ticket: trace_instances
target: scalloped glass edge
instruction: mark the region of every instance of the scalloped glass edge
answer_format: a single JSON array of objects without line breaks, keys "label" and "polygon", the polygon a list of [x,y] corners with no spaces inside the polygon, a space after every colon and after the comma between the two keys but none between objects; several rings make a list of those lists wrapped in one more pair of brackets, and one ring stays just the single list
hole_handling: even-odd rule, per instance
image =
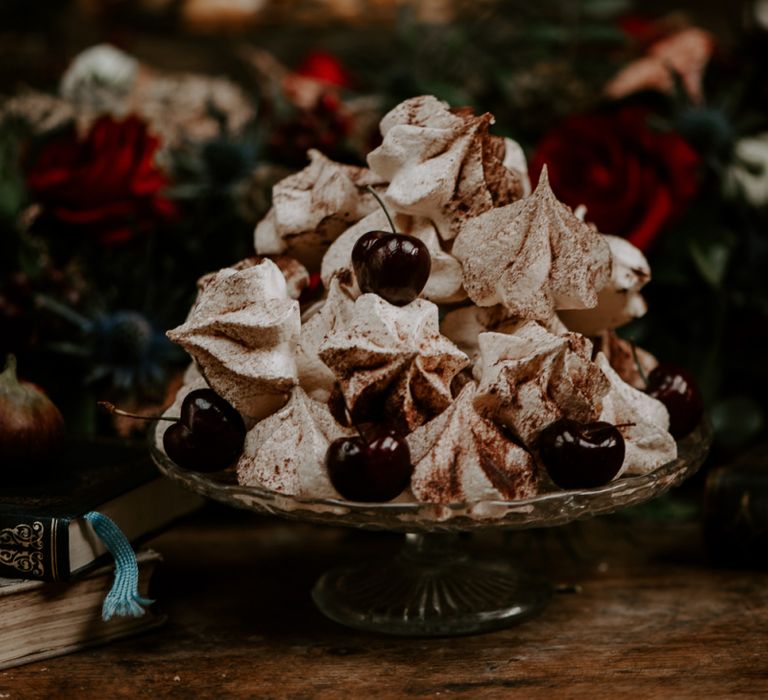
[{"label": "scalloped glass edge", "polygon": [[677,485],[696,472],[706,457],[712,442],[712,426],[706,418],[692,433],[678,442],[678,458],[645,475],[622,477],[602,487],[580,490],[564,490],[545,492],[529,498],[511,501],[491,500],[443,505],[413,502],[359,503],[336,499],[316,499],[291,496],[257,487],[248,487],[220,480],[223,474],[232,475],[231,471],[206,474],[182,470],[165,453],[156,438],[156,422],[152,423],[149,435],[151,456],[162,474],[211,499],[242,509],[304,521],[369,529],[409,532],[461,531],[503,527],[513,529],[558,526],[575,520],[608,513],[649,500]]}]

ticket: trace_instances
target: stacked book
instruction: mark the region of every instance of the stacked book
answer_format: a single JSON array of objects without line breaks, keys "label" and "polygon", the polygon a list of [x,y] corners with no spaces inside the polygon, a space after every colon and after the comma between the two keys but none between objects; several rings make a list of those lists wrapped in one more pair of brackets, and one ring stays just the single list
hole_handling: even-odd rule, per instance
[{"label": "stacked book", "polygon": [[[102,605],[113,584],[116,569],[105,544],[94,528],[92,513],[96,512],[114,522],[130,542],[141,542],[200,505],[201,498],[159,475],[144,448],[106,441],[70,443],[53,469],[0,484],[0,629],[4,630],[0,642],[0,669],[66,653],[159,626],[165,618],[148,607],[143,615],[103,617]],[[150,579],[160,556],[150,549],[138,551],[138,596],[147,599]]]}]

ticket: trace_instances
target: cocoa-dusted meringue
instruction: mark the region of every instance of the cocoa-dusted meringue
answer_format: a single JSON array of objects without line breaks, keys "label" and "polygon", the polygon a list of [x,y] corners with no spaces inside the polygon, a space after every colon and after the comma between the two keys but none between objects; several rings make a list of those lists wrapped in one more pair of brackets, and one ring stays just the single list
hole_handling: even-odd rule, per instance
[{"label": "cocoa-dusted meringue", "polygon": [[[488,307],[481,307],[473,305],[456,308],[446,313],[441,322],[441,332],[452,341],[475,362],[479,352],[479,334],[486,331],[492,331],[500,333],[512,333],[527,320],[511,316],[506,308],[500,305]],[[567,328],[562,323],[557,315],[553,313],[549,319],[538,322],[549,331],[557,335],[567,332]]]},{"label": "cocoa-dusted meringue", "polygon": [[407,439],[414,468],[410,489],[418,501],[443,504],[457,502],[504,499],[510,500],[528,497],[536,494],[537,476],[534,460],[528,452],[505,435],[496,424],[477,413],[473,404],[476,388],[475,383],[467,383],[453,403],[441,414],[409,435]]},{"label": "cocoa-dusted meringue", "polygon": [[243,451],[236,468],[238,481],[241,485],[259,486],[289,495],[318,498],[339,498],[331,485],[325,467],[325,457],[329,444],[337,438],[352,435],[353,431],[339,425],[332,416],[326,405],[310,398],[298,385],[292,391],[290,400],[284,407],[255,425],[247,434]]},{"label": "cocoa-dusted meringue", "polygon": [[421,96],[404,101],[384,116],[380,125],[384,143],[368,155],[368,164],[374,172],[390,184],[385,192],[395,211],[432,219],[442,239],[450,240],[455,237],[463,220],[495,207],[511,203],[523,195],[523,186],[519,174],[503,166],[507,150],[503,138],[490,135],[488,130],[494,119],[489,113],[477,116],[467,109],[450,110],[447,104],[432,96]]},{"label": "cocoa-dusted meringue", "polygon": [[596,421],[602,410],[602,400],[610,388],[610,383],[602,371],[591,360],[592,345],[588,339],[577,334],[554,335],[534,321],[522,323],[513,334],[486,332],[479,335],[480,359],[475,369],[480,380],[475,399],[475,406],[481,414],[507,427],[524,446],[531,448],[540,431],[549,424],[563,417],[585,422]]},{"label": "cocoa-dusted meringue", "polygon": [[648,385],[646,379],[652,370],[659,364],[657,359],[649,352],[620,337],[613,331],[605,331],[598,336],[592,339],[596,349],[603,353],[611,366],[621,379],[635,388],[644,391]]},{"label": "cocoa-dusted meringue", "polygon": [[603,235],[610,248],[612,263],[611,276],[606,285],[599,291],[596,307],[589,309],[563,310],[559,312],[560,318],[570,330],[594,337],[603,331],[617,328],[645,314],[647,310],[646,302],[640,293],[641,288],[651,279],[651,271],[644,254],[626,239],[609,235]]},{"label": "cocoa-dusted meringue", "polygon": [[349,287],[344,285],[340,276],[336,275],[330,281],[327,296],[318,310],[302,323],[297,356],[299,383],[310,396],[318,400],[325,401],[329,399],[336,380],[334,373],[319,357],[319,349],[327,335],[338,326],[346,326],[351,320],[354,308],[354,300],[349,291]]},{"label": "cocoa-dusted meringue", "polygon": [[[463,277],[461,264],[450,254],[444,250],[431,220],[421,217],[413,217],[401,214],[394,217],[394,223],[398,232],[410,235],[420,239],[427,246],[431,260],[430,277],[420,295],[436,303],[455,303],[466,299],[466,293],[462,287]],[[321,275],[325,285],[329,284],[331,278],[339,272],[352,270],[351,254],[357,240],[368,231],[375,230],[389,231],[390,227],[383,211],[377,210],[363,219],[339,236],[329,248],[322,262]]]},{"label": "cocoa-dusted meringue", "polygon": [[569,207],[558,201],[550,188],[545,167],[533,195],[513,204],[494,209],[466,221],[454,243],[452,254],[462,262],[465,288],[470,298],[481,307],[502,303],[515,316],[533,319],[545,319],[551,317],[553,309],[590,308],[597,304],[599,290],[604,287],[610,276],[611,264],[610,249],[601,235],[575,217]]},{"label": "cocoa-dusted meringue", "polygon": [[310,276],[305,266],[296,259],[286,255],[278,255],[270,257],[281,271],[286,281],[286,289],[288,296],[292,299],[298,300],[304,290],[310,283]]},{"label": "cocoa-dusted meringue", "polygon": [[444,410],[452,401],[450,386],[453,377],[469,363],[468,357],[438,332],[438,308],[427,300],[417,299],[406,306],[396,308],[375,294],[364,294],[355,301],[352,317],[346,324],[337,324],[320,345],[319,357],[335,374],[348,407],[354,414],[371,401],[384,400],[387,413],[411,431]]},{"label": "cocoa-dusted meringue", "polygon": [[625,459],[620,474],[644,475],[678,457],[676,441],[668,431],[669,417],[667,410],[661,402],[627,384],[613,369],[605,356],[600,352],[595,360],[597,365],[610,382],[610,389],[603,399],[603,406],[599,420],[619,426],[625,442]]},{"label": "cocoa-dusted meringue", "polygon": [[[299,299],[303,290],[308,286],[310,277],[307,270],[298,260],[285,255],[275,255],[270,257],[280,270],[285,278],[287,295],[292,299]],[[260,264],[265,258],[261,256],[250,256],[229,267],[234,270],[243,270]],[[204,275],[198,279],[197,286],[199,292],[212,280],[216,277],[217,271]]]},{"label": "cocoa-dusted meringue", "polygon": [[519,143],[509,138],[504,138],[505,152],[503,164],[507,169],[515,173],[520,179],[522,187],[522,196],[528,196],[531,192],[531,185],[526,157],[524,152]]},{"label": "cocoa-dusted meringue", "polygon": [[285,178],[273,187],[273,206],[255,230],[255,248],[259,255],[287,253],[312,270],[318,269],[326,249],[343,231],[378,207],[372,195],[366,191],[366,186],[381,184],[381,179],[367,169],[333,162],[317,150],[309,150],[310,164],[303,170]]},{"label": "cocoa-dusted meringue", "polygon": [[271,260],[265,259],[257,265],[240,270],[224,268],[206,281],[185,323],[167,333],[168,337],[183,347],[195,360],[210,386],[245,416],[258,418],[273,410],[285,400],[280,397],[297,383],[297,372],[294,356],[300,325],[298,302],[288,297],[285,280],[278,267]]}]

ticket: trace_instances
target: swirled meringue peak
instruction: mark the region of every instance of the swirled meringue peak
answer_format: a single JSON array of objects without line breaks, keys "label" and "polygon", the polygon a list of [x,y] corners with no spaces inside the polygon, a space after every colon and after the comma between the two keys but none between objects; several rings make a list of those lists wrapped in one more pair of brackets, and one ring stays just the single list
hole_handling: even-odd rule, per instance
[{"label": "swirled meringue peak", "polygon": [[[479,370],[479,364],[475,364],[479,354],[479,335],[486,331],[493,331],[499,333],[513,333],[527,320],[512,316],[506,308],[500,305],[485,307],[471,305],[457,308],[447,312],[441,320],[441,332],[453,342],[471,358],[476,370]],[[538,323],[552,333],[558,335],[568,330],[554,313],[549,319],[539,320]]]},{"label": "swirled meringue peak", "polygon": [[532,456],[502,432],[496,423],[481,416],[474,408],[475,384],[471,381],[463,389],[452,405],[434,419],[414,431],[407,439],[414,467],[411,483],[411,490],[418,501],[443,504],[447,503],[502,499],[513,500],[535,495],[537,483],[537,470]]},{"label": "swirled meringue peak", "polygon": [[667,410],[661,402],[627,384],[613,369],[607,359],[602,353],[598,353],[596,363],[610,382],[610,389],[603,401],[603,407],[599,420],[619,426],[625,442],[625,458],[621,473],[637,475],[646,474],[676,458],[677,454],[677,446],[675,440],[668,431],[669,417]]},{"label": "swirled meringue peak", "polygon": [[261,486],[287,495],[308,496],[319,498],[338,498],[339,496],[330,483],[325,466],[325,458],[328,447],[334,439],[354,434],[336,422],[325,404],[313,400],[299,387],[295,387],[287,404],[280,410],[258,423],[247,433],[243,451],[236,468],[239,483],[248,486]]},{"label": "swirled meringue peak", "polygon": [[319,357],[334,373],[348,408],[355,415],[367,411],[370,405],[383,403],[388,416],[409,432],[443,411],[452,401],[450,385],[454,376],[469,363],[468,357],[438,331],[438,308],[428,300],[418,299],[403,307],[393,306],[375,294],[365,294],[356,299],[350,322],[337,325],[320,344]]},{"label": "swirled meringue peak", "polygon": [[613,369],[623,381],[635,388],[642,391],[646,389],[648,383],[646,379],[649,374],[660,362],[649,352],[618,336],[615,331],[604,331],[599,336],[592,338],[595,348],[604,354]]},{"label": "swirled meringue peak", "polygon": [[502,303],[515,316],[531,319],[548,319],[556,309],[591,308],[597,304],[599,291],[608,281],[611,270],[611,256],[607,241],[590,226],[579,220],[568,207],[557,200],[550,188],[545,167],[533,195],[507,206],[496,208],[466,221],[454,243],[452,254],[463,263],[464,286],[470,298],[481,307]]},{"label": "swirled meringue peak", "polygon": [[318,400],[328,401],[336,381],[335,375],[319,357],[319,349],[325,338],[338,326],[344,326],[350,322],[354,308],[354,299],[350,294],[349,288],[342,283],[342,278],[336,274],[330,281],[327,296],[319,310],[311,315],[302,325],[297,356],[297,364],[300,384],[309,395]]},{"label": "swirled meringue peak", "polygon": [[[285,255],[276,255],[269,258],[277,265],[285,278],[287,295],[293,299],[299,299],[303,290],[309,283],[309,274],[305,267],[297,260]],[[261,256],[250,256],[232,265],[227,269],[242,270],[259,265],[265,258]],[[217,271],[203,275],[197,282],[198,291],[202,290],[205,286],[217,276]]]},{"label": "swirled meringue peak", "polygon": [[609,245],[612,262],[611,276],[606,285],[599,291],[596,306],[590,309],[564,310],[559,312],[560,318],[569,329],[589,336],[595,336],[606,330],[614,329],[644,315],[648,309],[646,303],[639,291],[651,278],[650,267],[643,253],[627,240],[616,236],[604,235],[603,237]]},{"label": "swirled meringue peak", "polygon": [[520,325],[514,333],[508,334],[489,332],[479,334],[480,357],[479,384],[474,402],[478,412],[504,426],[526,447],[531,448],[539,432],[549,424],[563,417],[585,422],[595,421],[603,410],[602,400],[610,388],[610,384],[604,373],[591,360],[592,345],[588,339],[578,334],[553,335],[536,322],[529,321]]},{"label": "swirled meringue peak", "polygon": [[[439,304],[455,303],[466,299],[466,293],[463,288],[463,276],[461,264],[449,253],[444,250],[434,225],[429,219],[400,214],[395,216],[394,223],[397,231],[420,239],[426,246],[430,254],[431,263],[430,274],[425,286],[421,293],[423,297]],[[322,279],[327,286],[333,276],[345,271],[352,272],[351,253],[358,239],[367,232],[373,230],[390,230],[385,214],[379,209],[351,227],[335,240],[323,259],[321,270]]]},{"label": "swirled meringue peak", "polygon": [[367,169],[333,162],[317,150],[309,150],[310,164],[303,170],[285,178],[273,187],[273,206],[255,230],[255,248],[259,255],[287,253],[301,262],[311,270],[318,270],[327,246],[352,224],[378,208],[374,198],[366,190],[366,186],[381,184],[381,179]]},{"label": "swirled meringue peak", "polygon": [[203,285],[185,323],[167,333],[169,338],[183,347],[196,361],[201,372],[212,388],[247,417],[262,417],[266,406],[275,411],[277,398],[297,383],[297,370],[294,355],[299,336],[300,320],[298,302],[288,297],[285,280],[280,270],[271,260],[266,259],[258,264],[244,269],[223,268]]},{"label": "swirled meringue peak", "polygon": [[470,109],[450,110],[447,104],[432,96],[421,96],[404,101],[384,116],[380,125],[384,143],[368,154],[368,164],[375,173],[389,183],[385,194],[397,212],[426,217],[434,221],[440,235],[446,241],[455,237],[463,220],[498,206],[508,204],[520,198],[524,192],[521,176],[504,165],[507,148],[503,138],[489,135],[488,130],[494,119],[490,114],[474,115]]}]

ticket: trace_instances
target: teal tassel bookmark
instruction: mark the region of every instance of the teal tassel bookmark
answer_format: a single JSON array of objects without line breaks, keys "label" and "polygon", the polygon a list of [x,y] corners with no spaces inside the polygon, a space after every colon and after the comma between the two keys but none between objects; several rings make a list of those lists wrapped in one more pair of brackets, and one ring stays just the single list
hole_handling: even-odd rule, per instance
[{"label": "teal tassel bookmark", "polygon": [[129,541],[115,523],[103,514],[94,511],[87,513],[84,517],[91,525],[97,535],[114,558],[115,574],[113,586],[103,602],[102,619],[106,622],[115,616],[130,617],[139,617],[145,614],[144,606],[155,602],[140,596],[138,592],[138,567],[135,555]]}]

